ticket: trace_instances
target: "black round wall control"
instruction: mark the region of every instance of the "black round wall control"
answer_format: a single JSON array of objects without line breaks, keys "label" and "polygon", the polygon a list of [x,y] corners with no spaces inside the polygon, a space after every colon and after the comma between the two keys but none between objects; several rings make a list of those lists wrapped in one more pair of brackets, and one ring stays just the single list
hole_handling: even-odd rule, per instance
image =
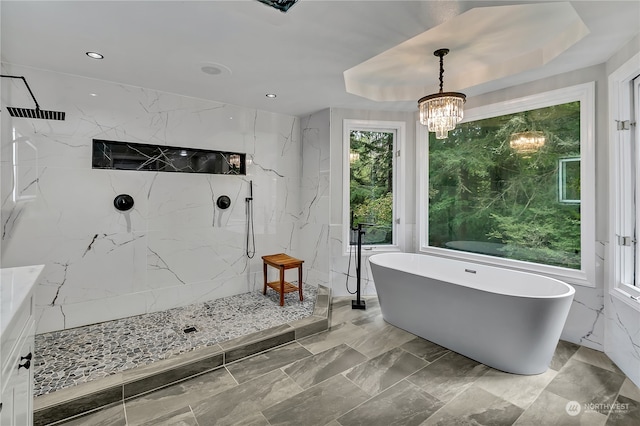
[{"label": "black round wall control", "polygon": [[230,206],[231,202],[230,198],[228,196],[224,195],[218,197],[216,204],[221,209],[226,209]]},{"label": "black round wall control", "polygon": [[134,204],[134,200],[130,195],[126,194],[121,194],[117,196],[116,196],[114,200],[114,206],[117,210],[122,211],[126,211],[130,210],[133,206]]}]

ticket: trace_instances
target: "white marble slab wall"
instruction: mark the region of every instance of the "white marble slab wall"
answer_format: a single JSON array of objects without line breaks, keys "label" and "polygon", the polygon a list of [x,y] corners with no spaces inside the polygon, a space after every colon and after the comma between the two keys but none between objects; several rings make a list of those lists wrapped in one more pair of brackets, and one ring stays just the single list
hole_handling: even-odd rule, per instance
[{"label": "white marble slab wall", "polygon": [[640,321],[638,321],[639,315],[637,310],[608,294],[607,294],[605,323],[606,337],[605,345],[607,354],[625,373],[636,385],[640,387]]},{"label": "white marble slab wall", "polygon": [[303,118],[301,123],[302,139],[302,165],[300,196],[301,210],[299,215],[300,241],[299,251],[301,259],[305,260],[304,269],[306,275],[304,280],[306,284],[330,286],[329,216],[330,208],[330,193],[329,189],[330,177],[330,110],[326,109]]},{"label": "white marble slab wall", "polygon": [[[262,255],[281,252],[297,253],[300,174],[300,124],[298,118],[112,83],[7,65],[2,70],[26,76],[44,109],[66,111],[66,121],[13,119],[9,122],[38,149],[37,197],[27,203],[14,203],[6,195],[11,185],[11,137],[2,129],[2,267],[46,263],[36,290],[38,333],[165,309],[245,292],[262,286]],[[237,176],[91,169],[92,138],[247,153],[247,176]],[[250,179],[253,183],[254,226],[257,251],[252,261],[246,257],[246,201]],[[127,193],[135,199],[135,206],[129,213],[121,213],[112,206],[115,195]],[[2,106],[28,104],[17,85],[12,83],[11,97],[3,95]],[[231,208],[222,211],[214,203],[221,194],[231,197]]]}]

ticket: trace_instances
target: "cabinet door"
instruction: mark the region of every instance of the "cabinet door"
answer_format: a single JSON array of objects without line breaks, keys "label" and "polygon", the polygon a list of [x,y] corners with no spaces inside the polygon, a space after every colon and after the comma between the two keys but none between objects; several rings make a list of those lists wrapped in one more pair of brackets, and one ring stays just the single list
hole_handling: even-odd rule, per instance
[{"label": "cabinet door", "polygon": [[30,426],[33,422],[33,370],[31,366],[33,365],[34,325],[32,320],[27,326],[23,335],[19,340],[19,344],[8,361],[14,365],[8,370],[9,374],[4,379],[2,394],[2,410],[0,413],[0,426]]}]

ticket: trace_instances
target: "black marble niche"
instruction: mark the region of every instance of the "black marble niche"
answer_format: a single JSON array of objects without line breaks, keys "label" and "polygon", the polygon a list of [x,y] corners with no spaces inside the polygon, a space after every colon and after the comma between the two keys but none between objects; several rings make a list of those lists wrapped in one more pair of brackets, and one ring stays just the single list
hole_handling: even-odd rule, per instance
[{"label": "black marble niche", "polygon": [[281,11],[282,12],[286,13],[290,7],[297,3],[298,0],[258,0],[258,1],[274,8]]},{"label": "black marble niche", "polygon": [[238,153],[145,144],[93,139],[92,154],[92,169],[103,169],[128,170],[170,172],[240,175],[246,175],[246,154]]}]

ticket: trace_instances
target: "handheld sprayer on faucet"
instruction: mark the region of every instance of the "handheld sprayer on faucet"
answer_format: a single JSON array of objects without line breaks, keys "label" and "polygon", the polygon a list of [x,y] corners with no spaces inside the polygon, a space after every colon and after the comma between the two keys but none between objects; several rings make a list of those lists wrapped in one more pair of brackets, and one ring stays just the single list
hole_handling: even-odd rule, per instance
[{"label": "handheld sprayer on faucet", "polygon": [[357,231],[357,252],[356,275],[357,280],[356,295],[356,300],[352,300],[352,309],[366,310],[366,301],[361,299],[361,261],[362,239],[366,232],[363,227],[375,226],[375,224],[367,223],[360,223],[354,228],[354,214],[352,211],[351,216],[351,223],[350,227],[352,231]]}]

